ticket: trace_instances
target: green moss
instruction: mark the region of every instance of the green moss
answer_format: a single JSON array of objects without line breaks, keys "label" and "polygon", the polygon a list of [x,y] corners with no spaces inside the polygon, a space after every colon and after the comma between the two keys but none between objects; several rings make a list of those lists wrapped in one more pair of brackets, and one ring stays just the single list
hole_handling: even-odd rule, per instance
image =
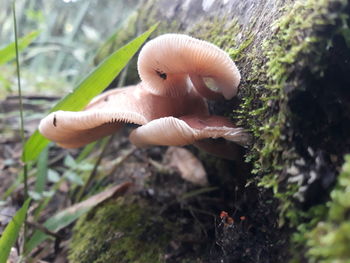
[{"label": "green moss", "polygon": [[[244,48],[238,62],[243,74],[241,89],[241,94],[242,103],[232,116],[237,120],[239,125],[248,128],[254,136],[255,141],[247,153],[246,160],[254,164],[252,173],[258,175],[254,180],[259,186],[272,189],[274,195],[279,201],[280,218],[278,223],[283,226],[286,222],[292,227],[296,227],[291,248],[291,254],[296,255],[295,260],[299,263],[300,251],[306,251],[306,243],[311,248],[308,253],[311,261],[316,262],[322,259],[326,262],[335,262],[342,255],[347,256],[344,249],[348,244],[349,233],[347,229],[348,225],[343,219],[338,220],[342,227],[332,232],[336,224],[328,224],[320,223],[320,227],[313,229],[317,224],[324,216],[328,208],[323,204],[315,206],[304,212],[296,203],[295,196],[299,189],[298,185],[288,182],[288,175],[285,170],[301,155],[296,151],[293,139],[287,133],[292,130],[291,121],[294,117],[289,106],[290,97],[286,89],[293,90],[308,90],[312,84],[306,81],[303,72],[309,72],[314,79],[323,79],[328,65],[326,58],[335,36],[340,35],[347,41],[349,34],[348,18],[345,7],[349,4],[345,1],[328,0],[320,1],[310,0],[305,2],[299,1],[292,6],[286,6],[280,19],[273,24],[270,33],[266,35],[262,50],[256,44],[254,39],[247,38],[248,47]],[[322,241],[329,245],[323,252],[320,238],[323,233],[330,233]],[[330,245],[337,240],[338,250]],[[312,236],[307,235],[313,228]],[[321,257],[322,254],[328,254],[328,257]]]},{"label": "green moss", "polygon": [[309,262],[320,262],[324,263],[343,262],[350,262],[350,252],[349,248],[350,240],[350,161],[350,155],[347,155],[341,172],[337,179],[337,184],[330,194],[331,198],[325,205],[320,205],[312,208],[304,215],[311,221],[298,225],[298,232],[294,234],[293,238],[296,243],[301,244],[306,244],[307,250],[306,254],[309,259]]},{"label": "green moss", "polygon": [[191,28],[189,29],[187,33],[198,38],[203,39],[212,43],[222,48],[227,51],[236,45],[236,36],[239,32],[239,23],[235,20],[231,20],[226,17],[222,17],[220,18],[211,18],[200,23],[196,24]]},{"label": "green moss", "polygon": [[248,55],[243,52],[252,44],[254,39],[253,35],[250,31],[242,37],[242,36],[238,39],[242,29],[237,20],[226,17],[217,17],[207,20],[203,21],[200,23],[196,24],[185,33],[193,36],[210,42],[220,47],[225,50],[236,63],[244,57]]},{"label": "green moss", "polygon": [[[247,156],[247,160],[254,163],[253,173],[264,176],[256,179],[259,186],[273,189],[274,195],[280,202],[280,226],[288,222],[291,227],[296,227],[297,231],[293,235],[293,245],[291,249],[295,261],[299,262],[301,255],[300,251],[306,250],[308,246],[307,258],[312,262],[349,262],[350,225],[346,216],[349,212],[349,194],[347,189],[350,185],[348,172],[344,172],[338,177],[339,183],[331,195],[332,200],[326,204],[314,206],[306,212],[296,205],[295,196],[299,189],[298,185],[288,182],[288,175],[285,170],[300,156],[287,132],[294,128],[291,125],[294,115],[289,106],[290,98],[286,88],[290,90],[309,90],[310,82],[305,81],[305,72],[311,75],[313,79],[320,80],[324,78],[329,64],[325,58],[335,36],[339,36],[347,39],[349,27],[346,12],[347,1],[326,0],[322,1],[309,0],[305,2],[296,2],[292,9],[286,9],[285,14],[274,25],[273,31],[277,33],[265,40],[263,49],[267,59],[267,63],[263,64],[261,58],[253,59],[252,74],[248,74],[247,83],[257,94],[246,92],[240,108],[237,112],[242,124],[250,129],[255,136],[256,140]],[[329,209],[327,219],[322,220]],[[257,98],[261,96],[260,103]]]},{"label": "green moss", "polygon": [[157,215],[147,202],[138,200],[129,197],[129,200],[122,198],[107,203],[95,209],[86,216],[80,219],[74,228],[74,232],[69,255],[70,262],[88,263],[109,262],[140,262],[163,262],[164,258],[165,248],[169,241],[170,235],[176,233],[174,225]]},{"label": "green moss", "polygon": [[250,46],[254,39],[253,36],[250,36],[240,44],[238,48],[232,48],[228,50],[228,53],[233,60],[237,62],[238,61],[244,56],[244,55],[243,51],[247,49]]},{"label": "green moss", "polygon": [[[281,187],[283,169],[287,167],[299,156],[293,147],[291,140],[286,133],[286,129],[290,129],[290,120],[293,114],[288,106],[289,98],[285,89],[308,89],[307,84],[303,82],[305,76],[300,73],[305,69],[313,74],[315,78],[321,78],[327,65],[322,59],[327,51],[331,40],[345,24],[337,25],[347,2],[343,1],[328,0],[320,1],[311,0],[304,2],[296,2],[292,8],[286,8],[285,14],[276,22],[271,30],[276,33],[264,41],[263,49],[267,59],[267,63],[262,63],[261,56],[253,60],[252,73],[247,75],[247,85],[250,85],[255,94],[246,93],[238,113],[242,123],[255,135],[256,141],[247,156],[247,160],[254,162],[253,173],[265,175],[259,182],[260,186],[272,188],[276,197],[281,200],[281,220],[288,219],[295,226],[299,220],[299,213],[294,204],[294,195],[299,187],[293,184],[285,184]],[[328,30],[327,35],[322,31]],[[258,75],[261,80],[256,80]]]},{"label": "green moss", "polygon": [[[236,36],[241,27],[234,21],[228,22],[220,19],[211,21],[207,24],[197,25],[193,31],[195,36],[205,39],[223,48],[230,53],[231,57],[237,61],[243,75],[240,94],[242,101],[238,110],[231,115],[242,126],[249,129],[254,136],[255,140],[248,152],[246,160],[253,163],[253,174],[260,175],[254,179],[260,187],[272,188],[275,197],[279,200],[280,218],[279,222],[281,226],[287,222],[289,226],[298,228],[293,237],[293,247],[299,249],[294,255],[300,255],[300,251],[305,249],[306,242],[310,248],[308,255],[311,261],[317,262],[322,259],[321,255],[328,254],[328,261],[323,262],[335,262],[339,258],[348,256],[346,248],[349,243],[348,224],[343,217],[338,217],[341,226],[334,231],[335,224],[323,224],[312,231],[312,236],[306,235],[320,220],[327,210],[327,206],[323,204],[315,206],[304,212],[296,203],[295,197],[300,188],[297,184],[288,182],[288,175],[285,170],[300,157],[300,153],[296,150],[293,139],[288,133],[291,129],[291,120],[296,117],[289,106],[290,96],[286,90],[310,90],[310,74],[314,80],[320,81],[324,78],[329,64],[326,58],[334,38],[339,35],[349,43],[349,28],[346,11],[347,0],[297,1],[293,6],[286,6],[279,20],[274,23],[264,41],[262,51],[257,44],[250,29],[240,34],[247,36],[245,40],[240,42],[238,49]],[[338,243],[338,250],[331,246],[332,242]],[[322,251],[322,244],[326,244],[329,247]],[[329,233],[321,240],[322,233]]]}]

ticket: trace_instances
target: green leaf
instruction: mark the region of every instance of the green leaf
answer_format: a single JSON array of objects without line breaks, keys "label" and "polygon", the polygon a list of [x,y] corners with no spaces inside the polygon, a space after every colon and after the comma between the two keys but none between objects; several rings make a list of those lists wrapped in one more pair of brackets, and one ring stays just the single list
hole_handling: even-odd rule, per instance
[{"label": "green leaf", "polygon": [[73,169],[77,167],[77,164],[74,159],[69,153],[64,159],[63,164],[64,162],[64,165],[72,169]]},{"label": "green leaf", "polygon": [[47,178],[49,182],[54,183],[58,182],[60,179],[59,173],[57,171],[50,169],[48,169],[48,173],[47,177],[49,178]]},{"label": "green leaf", "polygon": [[37,172],[35,184],[35,192],[41,193],[44,191],[46,183],[48,171],[48,160],[49,146],[48,146],[42,151],[39,157],[37,164]]},{"label": "green leaf", "polygon": [[28,191],[28,193],[29,197],[33,199],[34,201],[38,201],[42,199],[42,194],[34,191]]},{"label": "green leaf", "polygon": [[88,160],[85,160],[83,161],[78,165],[76,169],[79,171],[86,171],[91,172],[91,171],[94,167],[94,165],[93,164],[88,162]]},{"label": "green leaf", "polygon": [[[157,23],[147,31],[112,54],[102,62],[74,89],[74,91],[66,96],[51,109],[51,112],[59,110],[76,111],[83,109],[86,104],[94,97],[103,91],[121,71],[150,35],[154,31],[157,26]],[[22,161],[26,162],[28,161],[35,160],[46,145],[50,141],[44,138],[37,130],[28,140],[25,146],[22,157]]]},{"label": "green leaf", "polygon": [[[15,42],[12,42],[5,47],[1,49],[0,50],[0,65],[4,64],[13,59],[16,57]],[[34,31],[30,33],[23,37],[18,40],[18,51],[21,51],[25,49],[29,44],[33,42],[35,38],[39,35],[39,31]]]},{"label": "green leaf", "polygon": [[97,143],[99,141],[95,141],[85,146],[78,156],[75,161],[78,163],[85,159],[92,151]]},{"label": "green leaf", "polygon": [[64,176],[71,182],[81,186],[82,185],[84,185],[84,181],[82,179],[76,172],[68,170],[68,171],[64,173]]},{"label": "green leaf", "polygon": [[[70,212],[62,211],[49,219],[45,222],[44,226],[48,229],[52,231],[57,231],[70,224],[73,222],[82,215],[89,211],[92,207],[81,207],[83,208],[76,210],[78,211]],[[25,254],[27,254],[48,238],[48,236],[39,230],[36,230],[31,238],[25,246],[26,250]]]},{"label": "green leaf", "polygon": [[18,210],[13,218],[7,226],[2,234],[1,238],[0,239],[0,263],[6,263],[12,247],[13,247],[16,240],[19,234],[19,232],[23,223],[25,219],[28,208],[29,207],[30,199],[29,199],[27,200],[26,200],[22,207]]}]

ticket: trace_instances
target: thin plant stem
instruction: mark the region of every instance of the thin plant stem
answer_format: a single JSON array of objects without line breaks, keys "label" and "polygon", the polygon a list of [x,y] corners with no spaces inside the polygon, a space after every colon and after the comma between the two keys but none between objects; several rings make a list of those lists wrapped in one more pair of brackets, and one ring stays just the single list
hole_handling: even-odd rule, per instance
[{"label": "thin plant stem", "polygon": [[84,185],[80,188],[77,194],[75,199],[76,201],[77,202],[81,201],[83,197],[85,191],[88,189],[92,182],[95,178],[96,177],[98,168],[102,160],[114,137],[114,134],[109,137],[105,138],[105,139],[103,143],[102,150],[96,161],[93,169]]},{"label": "thin plant stem", "polygon": [[[17,23],[16,16],[15,5],[15,1],[13,1],[12,11],[13,11],[14,28],[15,42],[16,62],[17,79],[18,85],[19,106],[20,116],[20,134],[22,145],[22,150],[24,150],[25,143],[24,128],[23,106],[22,96],[21,85],[20,64],[19,62],[18,41]],[[28,197],[28,186],[27,165],[25,161],[24,163],[23,171],[24,179],[24,194],[26,200]]]},{"label": "thin plant stem", "polygon": [[[24,127],[23,106],[22,97],[21,86],[20,65],[19,61],[18,42],[17,22],[16,18],[15,1],[13,1],[12,10],[13,12],[14,30],[15,43],[16,61],[17,80],[18,88],[19,103],[20,119],[20,134],[22,145],[22,153],[23,155],[25,144]],[[28,196],[28,169],[27,165],[26,160],[22,160],[24,161],[23,167],[24,189],[24,199],[27,200]],[[24,239],[22,248],[23,252],[25,250],[25,246],[27,233],[27,224],[28,223],[24,222],[23,229],[23,235]],[[26,212],[25,218],[27,218],[27,214]]]}]

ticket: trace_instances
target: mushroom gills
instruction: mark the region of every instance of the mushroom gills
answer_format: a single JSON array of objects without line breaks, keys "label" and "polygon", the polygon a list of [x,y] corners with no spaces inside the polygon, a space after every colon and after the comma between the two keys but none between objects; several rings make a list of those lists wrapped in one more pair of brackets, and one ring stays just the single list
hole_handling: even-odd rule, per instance
[{"label": "mushroom gills", "polygon": [[[150,41],[142,48],[138,60],[138,69],[140,77],[146,88],[151,93],[162,96],[185,96],[188,92],[187,78],[189,77],[197,91],[204,97],[208,99],[230,99],[236,95],[240,79],[240,74],[236,66],[227,53],[218,47],[211,43],[188,36],[180,34],[165,34]],[[206,82],[206,78],[212,79],[211,83]]]},{"label": "mushroom gills", "polygon": [[194,87],[199,94],[203,97],[210,100],[220,100],[224,99],[224,97],[220,91],[221,90],[217,82],[212,78],[198,76],[200,75],[190,74],[190,79]]},{"label": "mushroom gills", "polygon": [[40,133],[50,140],[54,141],[63,148],[77,148],[103,137],[114,133],[120,129],[124,124],[129,122],[139,124],[147,123],[145,119],[142,115],[133,112],[109,111],[97,109],[99,110],[90,110],[78,112],[62,111],[53,112],[40,121],[39,128]]},{"label": "mushroom gills", "polygon": [[248,141],[249,137],[245,131],[241,128],[233,127],[233,125],[225,126],[230,121],[220,116],[211,116],[199,117],[191,115],[189,116],[184,116],[180,118],[166,117],[154,120],[134,130],[129,137],[132,143],[139,147],[145,147],[153,145],[181,146],[195,143],[197,141],[210,138],[223,138],[232,141],[236,143],[245,145]]}]

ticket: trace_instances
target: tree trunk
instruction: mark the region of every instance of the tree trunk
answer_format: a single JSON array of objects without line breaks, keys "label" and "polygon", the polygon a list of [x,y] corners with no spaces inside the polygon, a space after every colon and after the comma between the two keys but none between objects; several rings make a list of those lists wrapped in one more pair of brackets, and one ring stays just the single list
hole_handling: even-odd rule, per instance
[{"label": "tree trunk", "polygon": [[[212,205],[198,205],[198,201],[206,202],[201,195],[194,203],[185,203],[194,211],[204,209],[216,215],[216,222],[210,217],[197,218],[200,214],[194,213],[194,220],[189,223],[190,217],[182,212],[175,218],[173,212],[162,214],[167,226],[176,218],[178,229],[165,237],[160,235],[164,242],[154,242],[161,245],[161,249],[157,250],[159,262],[280,262],[292,259],[296,262],[345,262],[350,259],[350,231],[348,225],[350,204],[348,200],[350,181],[337,182],[342,178],[350,177],[350,168],[343,167],[344,155],[350,151],[350,81],[348,77],[350,70],[350,39],[349,20],[350,2],[343,0],[278,1],[274,0],[173,1],[160,0],[142,2],[133,27],[139,33],[157,21],[161,21],[156,34],[175,32],[183,33],[212,42],[228,52],[242,73],[242,80],[237,98],[227,103],[211,103],[211,110],[218,114],[229,114],[236,123],[250,131],[254,138],[252,144],[245,151],[245,161],[249,164],[228,162],[203,155],[199,155],[204,162],[212,185],[220,187],[220,191],[208,194],[207,198],[220,198],[225,202]],[[220,210],[226,210],[235,223],[227,224],[228,217],[219,217]],[[152,218],[141,218],[138,224],[152,224]],[[155,208],[147,203],[142,209]],[[179,204],[174,210],[184,211]],[[139,233],[147,234],[147,228]],[[185,220],[188,228],[180,220]],[[115,253],[128,253],[124,250]],[[183,241],[190,237],[191,241]],[[161,207],[159,199],[155,198]]]}]

